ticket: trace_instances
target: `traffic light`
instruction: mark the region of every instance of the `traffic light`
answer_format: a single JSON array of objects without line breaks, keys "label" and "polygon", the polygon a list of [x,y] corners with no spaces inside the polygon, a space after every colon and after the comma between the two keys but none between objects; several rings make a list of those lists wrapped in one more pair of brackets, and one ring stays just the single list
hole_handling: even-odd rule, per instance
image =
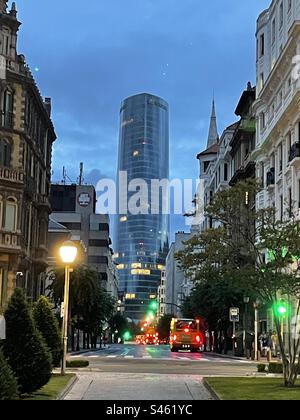
[{"label": "traffic light", "polygon": [[276,315],[280,317],[284,317],[288,312],[288,305],[283,299],[275,304],[275,311]]},{"label": "traffic light", "polygon": [[158,309],[158,302],[156,300],[152,300],[150,303],[150,308],[155,311]]},{"label": "traffic light", "polygon": [[129,341],[131,337],[131,335],[129,331],[126,331],[123,336],[123,337],[125,341]]}]

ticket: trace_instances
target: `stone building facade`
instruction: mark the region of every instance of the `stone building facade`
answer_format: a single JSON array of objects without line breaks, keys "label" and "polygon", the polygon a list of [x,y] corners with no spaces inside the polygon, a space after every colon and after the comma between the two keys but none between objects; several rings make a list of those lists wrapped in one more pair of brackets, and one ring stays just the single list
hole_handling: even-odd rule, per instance
[{"label": "stone building facade", "polygon": [[43,273],[47,265],[47,236],[50,207],[49,201],[52,145],[56,138],[55,132],[50,118],[51,108],[51,102],[49,98],[44,101],[41,96],[23,55],[17,55],[17,34],[21,24],[18,20],[14,2],[9,12],[6,1],[0,0],[0,7],[0,312],[16,285],[25,288],[29,297],[35,299],[44,289],[44,278]]}]

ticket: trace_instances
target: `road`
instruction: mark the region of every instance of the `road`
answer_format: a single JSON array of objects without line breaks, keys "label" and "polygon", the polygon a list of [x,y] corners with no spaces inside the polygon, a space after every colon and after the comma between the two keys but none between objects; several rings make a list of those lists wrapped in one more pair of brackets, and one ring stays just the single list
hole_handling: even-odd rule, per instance
[{"label": "road", "polygon": [[80,371],[79,379],[65,399],[77,399],[128,400],[203,400],[212,399],[203,385],[202,380],[204,376],[243,376],[252,375],[256,370],[256,364],[248,361],[223,358],[210,354],[180,353],[171,353],[168,346],[140,346],[133,344],[113,345],[108,349],[69,356],[69,360],[84,359],[89,360],[89,367]]}]

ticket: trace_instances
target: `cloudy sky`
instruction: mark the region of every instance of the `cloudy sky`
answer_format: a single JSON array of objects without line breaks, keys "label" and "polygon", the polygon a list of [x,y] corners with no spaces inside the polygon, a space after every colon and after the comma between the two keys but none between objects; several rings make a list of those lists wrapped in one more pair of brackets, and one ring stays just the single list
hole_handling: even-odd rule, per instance
[{"label": "cloudy sky", "polygon": [[[85,181],[96,182],[101,176],[115,177],[117,160],[119,106],[122,99],[136,93],[147,92],[159,95],[169,102],[171,114],[170,127],[171,177],[196,178],[199,171],[196,156],[206,143],[213,91],[216,101],[219,132],[236,120],[234,110],[240,95],[249,80],[255,83],[255,31],[257,15],[269,5],[270,0],[253,0],[246,2],[238,0],[212,0],[208,2],[201,0],[72,0],[51,1],[47,0],[17,0],[18,18],[23,22],[19,37],[19,53],[24,53],[44,96],[51,96],[53,101],[53,119],[58,137],[54,150],[53,162],[54,166],[53,181],[59,181],[62,177],[62,166],[66,167],[69,177],[76,181],[79,170],[79,162],[83,160],[85,167]],[[184,228],[184,221],[178,217],[172,219],[172,232]]]}]

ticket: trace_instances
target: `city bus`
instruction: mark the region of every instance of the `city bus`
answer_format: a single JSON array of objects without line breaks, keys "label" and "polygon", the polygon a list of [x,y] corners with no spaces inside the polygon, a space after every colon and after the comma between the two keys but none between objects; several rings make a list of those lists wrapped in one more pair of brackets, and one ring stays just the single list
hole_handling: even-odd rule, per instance
[{"label": "city bus", "polygon": [[170,348],[171,352],[177,352],[180,350],[195,352],[204,352],[204,344],[205,336],[204,332],[201,327],[201,323],[199,319],[181,319],[173,318],[171,322],[170,341]]}]

